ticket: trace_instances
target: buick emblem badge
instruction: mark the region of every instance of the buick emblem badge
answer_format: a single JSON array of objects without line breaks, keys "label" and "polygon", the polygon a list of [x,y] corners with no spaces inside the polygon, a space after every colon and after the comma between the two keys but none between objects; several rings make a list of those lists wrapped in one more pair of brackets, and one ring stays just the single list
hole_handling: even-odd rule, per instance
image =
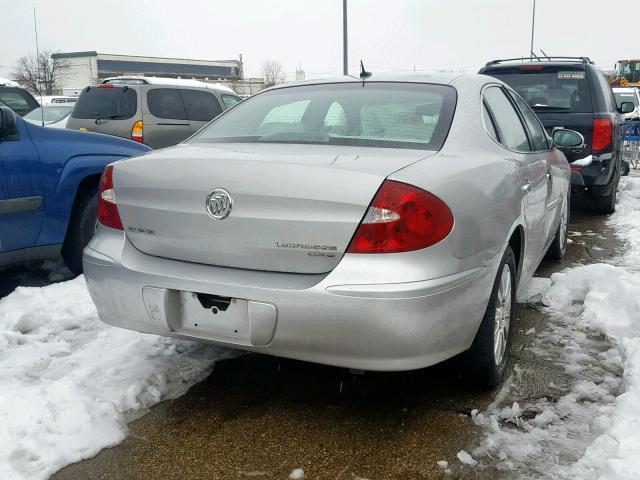
[{"label": "buick emblem badge", "polygon": [[233,205],[233,200],[229,193],[224,189],[220,188],[216,188],[207,195],[206,202],[206,209],[209,216],[216,220],[221,220],[226,218],[231,212]]}]

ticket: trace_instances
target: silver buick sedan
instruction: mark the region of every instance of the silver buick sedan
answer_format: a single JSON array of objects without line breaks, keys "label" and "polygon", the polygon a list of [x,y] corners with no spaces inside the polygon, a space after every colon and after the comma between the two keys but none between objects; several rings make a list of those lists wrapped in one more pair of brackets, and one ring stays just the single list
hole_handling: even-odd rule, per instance
[{"label": "silver buick sedan", "polygon": [[356,369],[386,371],[415,369],[433,365],[463,352],[474,379],[489,387],[499,382],[505,370],[513,327],[516,290],[527,282],[545,255],[558,259],[564,254],[569,206],[569,164],[555,145],[578,148],[584,140],[578,133],[558,128],[550,139],[535,114],[513,90],[497,80],[482,75],[349,78],[285,85],[259,93],[224,113],[182,144],[112,164],[104,171],[99,188],[99,228],[84,253],[85,278],[102,322],[147,333],[205,341],[229,347]]}]

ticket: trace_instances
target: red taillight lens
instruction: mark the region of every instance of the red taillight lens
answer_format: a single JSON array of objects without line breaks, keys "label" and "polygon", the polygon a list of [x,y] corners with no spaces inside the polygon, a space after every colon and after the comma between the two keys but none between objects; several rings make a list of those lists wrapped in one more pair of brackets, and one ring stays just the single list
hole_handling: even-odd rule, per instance
[{"label": "red taillight lens", "polygon": [[113,84],[102,84],[97,87],[99,88],[114,88]]},{"label": "red taillight lens", "polygon": [[521,70],[543,70],[544,68],[544,66],[534,65],[520,65],[518,68]]},{"label": "red taillight lens", "polygon": [[123,227],[117,206],[113,185],[113,166],[108,166],[104,171],[100,179],[98,196],[98,222],[103,225],[114,229],[123,230]]},{"label": "red taillight lens", "polygon": [[445,203],[434,195],[408,184],[387,180],[382,185],[375,196],[364,218],[358,228],[347,250],[348,253],[384,253],[403,252],[421,249],[438,243],[451,232],[454,222],[451,211]]},{"label": "red taillight lens", "polygon": [[609,119],[599,118],[601,119],[594,119],[593,125],[593,129],[592,150],[596,152],[606,149],[611,144],[613,124]]}]

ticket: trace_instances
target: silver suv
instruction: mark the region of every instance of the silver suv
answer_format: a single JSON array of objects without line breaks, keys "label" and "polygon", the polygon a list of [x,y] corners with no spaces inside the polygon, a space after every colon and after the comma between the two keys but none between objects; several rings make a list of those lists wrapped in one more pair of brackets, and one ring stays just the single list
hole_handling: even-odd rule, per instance
[{"label": "silver suv", "polygon": [[67,129],[88,131],[113,135],[130,139],[144,143],[154,148],[161,148],[177,144],[190,136],[223,111],[241,101],[241,98],[226,86],[193,80],[147,77],[112,77],[104,80],[99,86],[84,88],[67,123]]}]

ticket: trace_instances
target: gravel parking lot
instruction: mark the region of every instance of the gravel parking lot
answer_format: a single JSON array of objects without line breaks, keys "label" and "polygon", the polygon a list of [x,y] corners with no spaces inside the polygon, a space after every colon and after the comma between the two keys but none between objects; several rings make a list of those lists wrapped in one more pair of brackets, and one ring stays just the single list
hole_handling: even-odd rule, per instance
[{"label": "gravel parking lot", "polygon": [[[455,360],[423,371],[386,374],[377,373],[353,374],[346,370],[257,355],[246,355],[218,362],[212,374],[179,399],[159,403],[146,415],[129,424],[130,434],[123,443],[103,451],[94,458],[68,466],[52,477],[56,480],[190,478],[214,479],[245,478],[285,479],[296,467],[304,470],[306,479],[365,479],[510,478],[499,467],[498,459],[484,458],[481,463],[482,468],[471,468],[456,460],[457,451],[471,449],[480,442],[484,433],[469,417],[473,409],[484,410],[493,402],[504,406],[530,398],[557,397],[562,390],[569,390],[576,379],[567,373],[561,363],[542,361],[535,347],[536,340],[548,325],[549,317],[534,306],[519,303],[512,354],[511,373],[505,389],[489,392],[477,392],[459,377]],[[572,213],[568,252],[563,262],[543,262],[536,275],[546,277],[569,266],[607,260],[618,252],[620,245],[601,217],[583,213],[579,204]],[[22,267],[6,271],[0,282],[0,294],[5,295],[18,285],[41,286],[68,276],[54,264],[43,269]],[[544,345],[550,355],[564,347],[551,341]],[[448,472],[435,462],[442,460],[449,462]],[[574,461],[570,454],[560,462]]]}]

